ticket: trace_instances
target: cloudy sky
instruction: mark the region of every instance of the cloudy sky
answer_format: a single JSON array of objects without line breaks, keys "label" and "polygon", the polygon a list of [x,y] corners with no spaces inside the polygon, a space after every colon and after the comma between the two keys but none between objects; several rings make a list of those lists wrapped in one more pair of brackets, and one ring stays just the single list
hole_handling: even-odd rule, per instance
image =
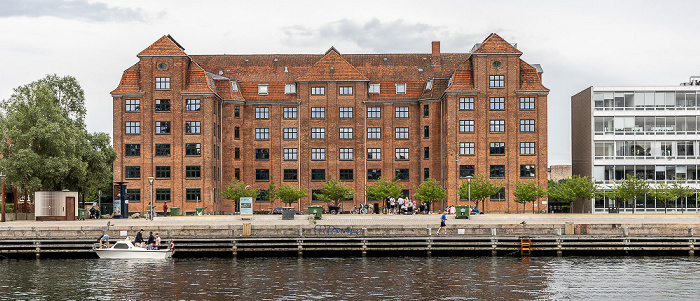
[{"label": "cloudy sky", "polygon": [[355,0],[341,6],[338,1],[231,1],[183,1],[179,0],[157,1],[127,0],[116,1],[56,0],[0,0],[0,99],[8,99],[14,88],[51,74],[76,76],[86,93],[88,131],[112,132],[112,100],[109,94],[117,85],[123,71],[138,61],[136,54],[165,34],[170,34],[191,54],[298,53],[323,53],[332,45],[342,53],[429,53],[431,40],[441,41],[441,52],[467,52],[494,31],[511,43],[517,43],[526,62],[542,64],[544,83],[549,89],[549,165],[570,164],[570,96],[592,85],[677,85],[693,75],[700,75],[700,42],[696,20],[700,14],[700,1],[561,1],[407,1]]}]

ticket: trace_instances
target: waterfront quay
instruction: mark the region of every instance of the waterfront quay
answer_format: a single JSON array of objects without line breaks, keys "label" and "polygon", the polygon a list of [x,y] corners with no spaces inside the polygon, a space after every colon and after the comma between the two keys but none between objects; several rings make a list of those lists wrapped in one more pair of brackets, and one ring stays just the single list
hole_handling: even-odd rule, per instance
[{"label": "waterfront quay", "polygon": [[157,217],[152,221],[144,219],[105,219],[78,221],[15,221],[0,223],[0,257],[93,257],[91,247],[102,234],[108,234],[112,242],[124,238],[124,234],[134,236],[142,228],[146,237],[149,232],[159,233],[165,242],[175,241],[177,256],[205,257],[210,256],[392,256],[399,255],[522,256],[525,242],[529,242],[529,255],[694,255],[696,250],[696,229],[700,229],[700,214],[617,214],[601,215],[579,214],[486,214],[464,219],[448,216],[448,235],[435,235],[441,215],[325,215],[320,219],[298,214],[293,220],[282,220],[281,215],[255,215],[248,219],[242,219],[240,215]]}]

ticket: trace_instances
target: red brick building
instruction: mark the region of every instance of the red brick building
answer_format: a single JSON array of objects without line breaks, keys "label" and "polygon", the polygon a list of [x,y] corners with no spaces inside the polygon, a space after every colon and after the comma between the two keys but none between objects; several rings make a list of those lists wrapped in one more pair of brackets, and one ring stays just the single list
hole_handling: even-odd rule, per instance
[{"label": "red brick building", "polygon": [[[138,54],[139,62],[126,70],[117,89],[111,92],[114,99],[114,146],[120,154],[114,165],[114,181],[127,181],[131,212],[143,211],[150,199],[148,177],[155,177],[153,189],[158,208],[165,202],[191,213],[197,204],[209,211],[234,212],[233,202],[220,199],[219,192],[236,177],[258,189],[267,189],[270,181],[309,188],[309,196],[298,205],[303,209],[313,202],[311,191],[320,189],[329,178],[339,179],[355,190],[355,204],[364,200],[364,186],[381,176],[390,179],[400,177],[408,195],[427,177],[436,178],[449,190],[446,204],[467,204],[458,200],[456,188],[464,177],[480,172],[506,184],[505,191],[486,202],[486,211],[515,211],[522,207],[513,202],[512,191],[517,180],[532,179],[545,186],[547,181],[547,89],[542,85],[540,68],[520,60],[521,52],[496,34],[492,34],[468,53],[440,53],[440,42],[433,42],[431,53],[399,54],[342,54],[332,46],[325,54],[190,55],[170,36],[165,36]],[[261,199],[254,204],[255,211],[276,207]]]}]

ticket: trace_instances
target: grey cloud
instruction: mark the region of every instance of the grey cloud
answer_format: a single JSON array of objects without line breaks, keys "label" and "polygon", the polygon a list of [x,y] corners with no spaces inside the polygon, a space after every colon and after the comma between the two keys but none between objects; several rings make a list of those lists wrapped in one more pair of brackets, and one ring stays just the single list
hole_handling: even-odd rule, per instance
[{"label": "grey cloud", "polygon": [[76,19],[92,21],[144,21],[145,17],[141,9],[121,8],[111,7],[104,3],[89,3],[85,0],[77,0],[73,1],[61,0],[0,0],[0,17],[37,17],[48,16],[66,19]]}]

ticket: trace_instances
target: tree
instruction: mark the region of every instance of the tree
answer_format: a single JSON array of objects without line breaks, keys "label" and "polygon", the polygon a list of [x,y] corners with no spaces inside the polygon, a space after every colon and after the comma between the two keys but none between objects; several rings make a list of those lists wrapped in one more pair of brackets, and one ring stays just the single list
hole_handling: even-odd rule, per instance
[{"label": "tree", "polygon": [[533,202],[533,214],[534,212],[534,202],[547,194],[542,187],[538,185],[535,181],[517,181],[515,189],[513,193],[515,198],[515,202],[524,204],[524,213],[525,209],[525,204],[529,202]]},{"label": "tree", "polygon": [[402,184],[398,183],[401,180],[396,178],[392,181],[388,181],[384,178],[380,176],[380,179],[371,184],[366,186],[365,190],[368,200],[376,200],[383,201],[390,197],[398,198],[401,197],[405,188]]},{"label": "tree", "polygon": [[8,185],[25,191],[25,198],[33,198],[34,190],[76,190],[84,197],[85,193],[111,180],[113,162],[118,155],[110,145],[109,135],[105,133],[89,134],[85,128],[84,118],[86,113],[84,93],[77,80],[71,76],[60,77],[56,75],[50,75],[26,85],[15,88],[11,97],[2,103],[2,115],[0,119],[0,130],[4,143],[0,143],[0,150],[3,160],[0,160],[0,172],[5,176],[4,183]]},{"label": "tree", "polygon": [[574,175],[571,177],[564,180],[560,183],[550,183],[550,185],[547,192],[549,197],[557,200],[558,201],[570,203],[578,199],[590,199],[594,198],[598,190],[592,180],[588,179],[588,177],[578,175]]},{"label": "tree", "polygon": [[471,185],[467,180],[463,180],[459,189],[459,195],[463,198],[469,198],[470,195],[472,200],[477,208],[480,201],[484,201],[486,198],[496,194],[504,187],[501,183],[495,183],[490,180],[486,175],[481,174],[477,174],[471,181]]},{"label": "tree", "polygon": [[445,199],[447,197],[447,193],[446,189],[441,186],[434,178],[429,178],[420,184],[414,197],[415,199],[429,203],[433,203],[434,202]]},{"label": "tree", "polygon": [[634,177],[628,174],[625,179],[621,181],[617,181],[616,184],[609,193],[610,198],[614,199],[616,203],[621,202],[625,202],[633,199],[633,213],[636,208],[636,198],[643,198],[650,190],[649,186],[643,178],[639,177]]},{"label": "tree", "polygon": [[228,187],[221,192],[221,198],[228,200],[233,200],[236,208],[239,208],[239,202],[241,197],[251,197],[255,199],[260,195],[260,191],[255,189],[251,189],[249,185],[244,182],[234,179],[229,185]]},{"label": "tree", "polygon": [[343,183],[337,180],[330,178],[325,184],[320,193],[315,193],[314,196],[318,199],[327,203],[333,202],[334,206],[338,206],[340,201],[352,198],[353,194],[353,190]]},{"label": "tree", "polygon": [[[678,198],[685,199],[695,194],[695,189],[691,188],[691,187],[683,185],[686,181],[683,179],[676,179],[671,185],[671,189],[673,192]],[[666,209],[665,207],[665,211],[666,213]]]},{"label": "tree", "polygon": [[297,188],[287,185],[282,185],[276,189],[276,194],[283,202],[288,204],[290,207],[292,203],[308,195],[308,190],[305,188]]},{"label": "tree", "polygon": [[269,183],[267,192],[268,200],[270,203],[274,203],[278,198],[277,190],[278,188],[275,184],[273,179],[271,175],[270,178],[270,183]]},{"label": "tree", "polygon": [[661,201],[664,205],[665,213],[667,213],[667,205],[669,201],[677,199],[677,197],[674,193],[671,188],[666,182],[660,182],[650,189],[650,196],[655,198],[656,202]]}]

